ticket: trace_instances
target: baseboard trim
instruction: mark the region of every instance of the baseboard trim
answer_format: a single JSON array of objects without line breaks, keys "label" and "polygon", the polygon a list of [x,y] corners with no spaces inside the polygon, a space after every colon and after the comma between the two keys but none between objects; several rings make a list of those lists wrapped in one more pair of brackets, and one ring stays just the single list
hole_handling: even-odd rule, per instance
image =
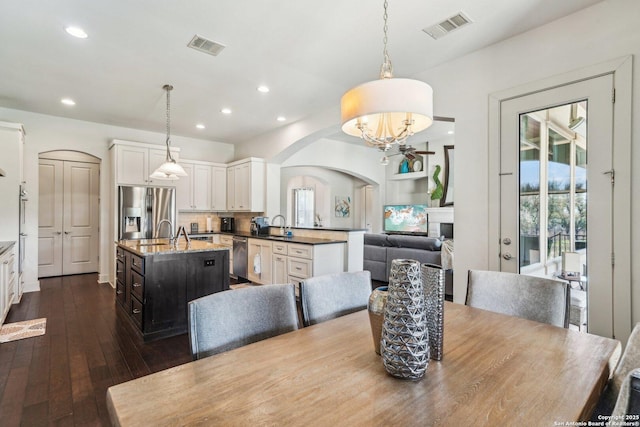
[{"label": "baseboard trim", "polygon": [[99,274],[98,279],[98,283],[110,283],[109,276],[108,274]]},{"label": "baseboard trim", "polygon": [[42,289],[40,289],[40,284],[39,279],[38,281],[32,282],[25,282],[24,286],[23,293],[32,292],[38,292]]}]

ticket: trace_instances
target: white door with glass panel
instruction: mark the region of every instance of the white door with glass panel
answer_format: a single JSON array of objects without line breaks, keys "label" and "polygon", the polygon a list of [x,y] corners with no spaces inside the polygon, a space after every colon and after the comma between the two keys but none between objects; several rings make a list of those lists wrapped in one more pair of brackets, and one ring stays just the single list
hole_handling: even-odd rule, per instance
[{"label": "white door with glass panel", "polygon": [[611,74],[503,101],[500,106],[501,123],[500,134],[500,270],[538,276],[557,277],[570,281],[574,298],[580,297],[586,300],[587,324],[581,324],[581,330],[605,336],[613,336],[613,287],[612,283],[613,213],[612,193],[613,77]]}]

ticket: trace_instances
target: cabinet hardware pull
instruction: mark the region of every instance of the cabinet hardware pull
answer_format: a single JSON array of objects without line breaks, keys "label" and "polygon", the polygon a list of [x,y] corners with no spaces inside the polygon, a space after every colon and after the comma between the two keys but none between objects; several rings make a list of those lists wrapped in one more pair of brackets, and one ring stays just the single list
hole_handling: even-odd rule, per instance
[{"label": "cabinet hardware pull", "polygon": [[134,282],[133,287],[138,287],[143,286],[139,283],[135,283]]},{"label": "cabinet hardware pull", "polygon": [[132,310],[133,314],[140,314],[141,312],[141,310],[139,309],[134,309]]},{"label": "cabinet hardware pull", "polygon": [[117,293],[115,294],[121,294],[124,292],[119,290],[115,292]]},{"label": "cabinet hardware pull", "polygon": [[300,271],[301,269],[301,267],[296,267],[296,270]]}]

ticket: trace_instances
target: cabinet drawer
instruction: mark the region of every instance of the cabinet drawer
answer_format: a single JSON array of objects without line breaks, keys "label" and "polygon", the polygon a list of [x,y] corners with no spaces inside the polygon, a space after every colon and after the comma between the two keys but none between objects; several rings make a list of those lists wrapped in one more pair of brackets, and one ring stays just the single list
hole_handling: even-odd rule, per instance
[{"label": "cabinet drawer", "polygon": [[291,244],[291,242],[288,246],[288,255],[290,256],[311,259],[313,258],[313,245]]},{"label": "cabinet drawer", "polygon": [[118,259],[116,265],[116,275],[117,281],[124,283],[125,283],[125,267],[124,260],[120,261],[120,259]]},{"label": "cabinet drawer", "polygon": [[275,254],[287,255],[288,253],[288,249],[287,251],[288,246],[286,243],[278,242],[273,242],[272,247],[272,252]]},{"label": "cabinet drawer", "polygon": [[124,263],[125,257],[124,251],[122,248],[118,247],[116,249],[116,259]]},{"label": "cabinet drawer", "polygon": [[144,274],[144,258],[136,255],[135,254],[131,254],[131,268],[137,271],[141,274]]},{"label": "cabinet drawer", "polygon": [[220,242],[222,245],[231,246],[233,245],[233,237],[228,235],[221,235],[220,238]]},{"label": "cabinet drawer", "polygon": [[120,303],[120,304],[124,306],[125,304],[126,297],[125,290],[125,285],[120,280],[116,280],[116,301]]},{"label": "cabinet drawer", "polygon": [[287,272],[289,276],[293,276],[301,278],[306,278],[311,277],[312,273],[312,264],[311,260],[299,259],[289,257],[287,266],[288,264]]},{"label": "cabinet drawer", "polygon": [[144,296],[144,277],[136,272],[131,270],[131,293],[141,301],[144,301],[143,294]]},{"label": "cabinet drawer", "polygon": [[134,297],[135,298],[131,298],[131,310],[130,314],[132,318],[138,326],[142,329],[143,309],[143,304],[138,300]]}]

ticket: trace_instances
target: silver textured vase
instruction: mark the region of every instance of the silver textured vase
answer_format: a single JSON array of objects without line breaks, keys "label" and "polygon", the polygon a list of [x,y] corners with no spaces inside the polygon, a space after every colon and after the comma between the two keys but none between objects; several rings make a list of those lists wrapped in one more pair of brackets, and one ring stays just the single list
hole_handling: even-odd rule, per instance
[{"label": "silver textured vase", "polygon": [[380,344],[383,320],[385,307],[388,294],[388,286],[382,286],[373,290],[368,301],[368,311],[374,345],[374,349],[377,354],[380,355]]},{"label": "silver textured vase", "polygon": [[429,360],[429,344],[424,295],[419,262],[414,260],[397,259],[392,261],[389,281],[388,294],[382,330],[381,345],[381,351],[384,367],[390,375],[398,378],[414,380],[421,379],[426,370]]},{"label": "silver textured vase", "polygon": [[430,358],[436,360],[442,360],[443,354],[444,314],[445,272],[440,266],[432,264],[422,264],[421,269],[421,275],[424,292],[427,317],[427,324],[429,335]]}]

